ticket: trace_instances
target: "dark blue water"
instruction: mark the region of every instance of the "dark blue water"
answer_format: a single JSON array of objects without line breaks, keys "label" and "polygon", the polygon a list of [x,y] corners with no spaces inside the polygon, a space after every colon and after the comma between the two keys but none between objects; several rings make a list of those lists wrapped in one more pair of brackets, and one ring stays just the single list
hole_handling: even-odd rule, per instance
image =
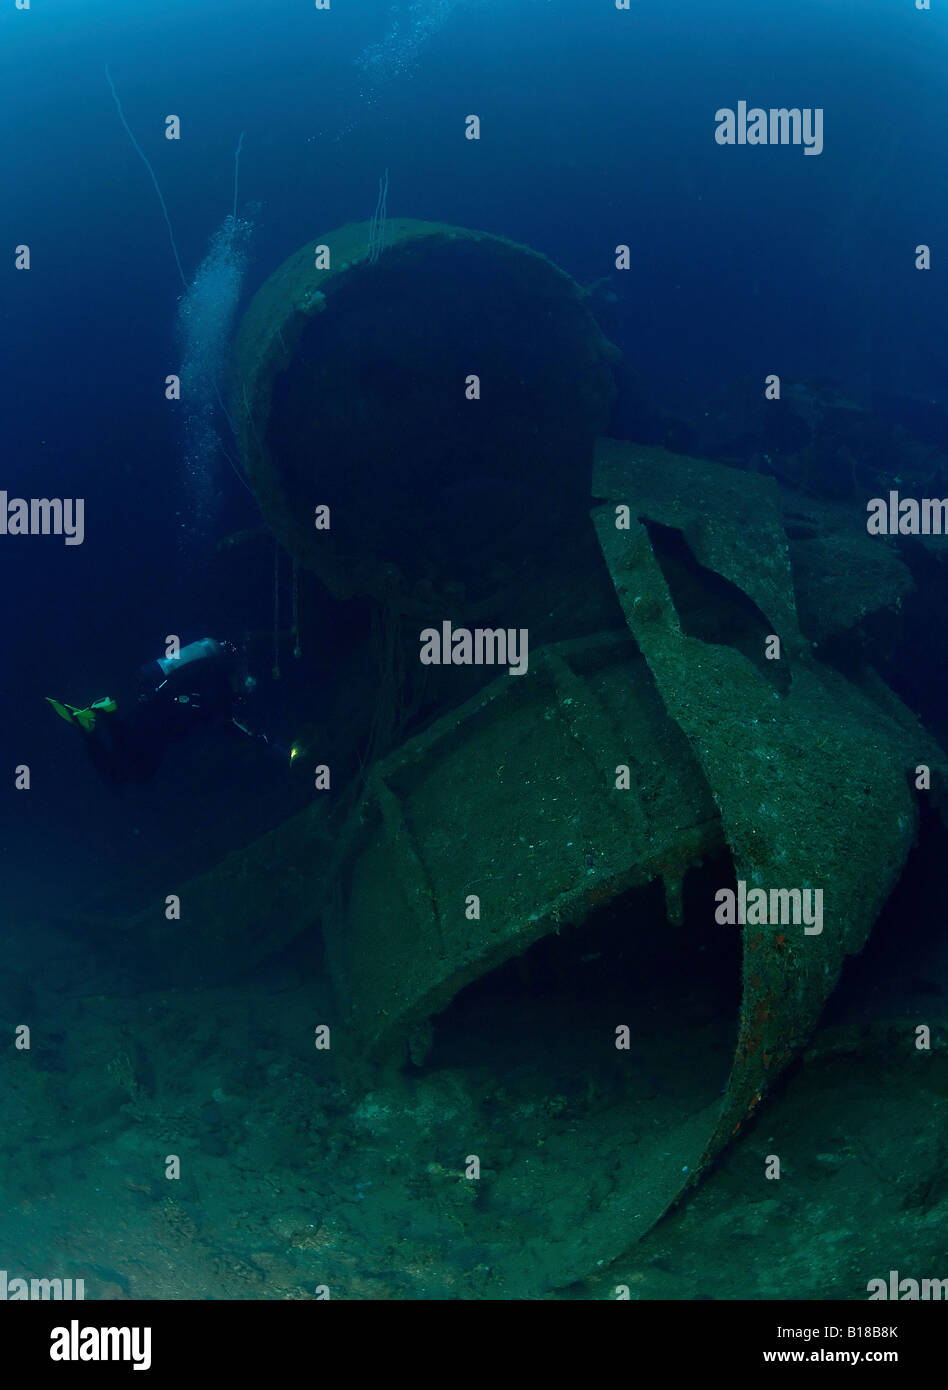
[{"label": "dark blue water", "polygon": [[[0,484],[10,495],[85,498],[85,543],[69,548],[58,538],[0,538],[2,614],[0,866],[5,914],[13,925],[68,920],[71,909],[111,881],[168,860],[179,843],[205,843],[192,862],[207,865],[299,804],[262,761],[223,777],[224,753],[189,745],[185,779],[173,761],[152,784],[115,793],[93,776],[79,739],[49,712],[46,695],[85,705],[162,651],[167,633],[191,639],[267,628],[273,621],[273,545],[250,546],[245,564],[220,563],[221,539],[262,525],[256,504],[236,474],[236,448],[214,412],[224,450],[197,450],[164,386],[183,361],[178,306],[184,291],[155,187],[120,118],[105,69],[165,200],[185,280],[192,285],[229,212],[243,219],[240,265],[223,253],[207,274],[234,274],[236,314],[279,262],[310,239],[373,214],[383,171],[389,171],[388,215],[435,220],[498,234],[542,251],[583,285],[609,277],[602,321],[655,412],[700,423],[704,402],[746,378],[830,378],[839,392],[898,420],[934,449],[948,446],[945,257],[948,5],[919,12],[909,0],[634,0],[628,13],[606,0],[334,0],[329,12],[292,0],[69,0],[35,3],[28,12],[4,5],[0,21],[0,210],[3,433]],[[725,147],[715,142],[715,111],[739,104],[823,109],[823,149]],[[309,649],[308,679],[332,683],[335,636],[326,629]],[[930,723],[941,700],[939,674],[920,669],[915,682]],[[12,768],[29,764],[32,789],[15,791]],[[30,245],[31,270],[13,269],[14,247]],[[932,246],[932,270],[915,269],[917,245]],[[469,113],[482,120],[480,141],[463,138]],[[615,272],[618,245],[630,246],[631,269]],[[165,140],[165,119],[180,117],[181,139]]]}]

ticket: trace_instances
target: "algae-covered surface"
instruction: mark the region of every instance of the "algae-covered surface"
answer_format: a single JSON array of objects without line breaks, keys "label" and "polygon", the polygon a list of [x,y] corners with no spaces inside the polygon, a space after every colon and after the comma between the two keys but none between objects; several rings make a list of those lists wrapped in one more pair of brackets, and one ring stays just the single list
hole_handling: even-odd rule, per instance
[{"label": "algae-covered surface", "polygon": [[[601,572],[573,593],[568,622],[585,635],[533,648],[528,674],[487,679],[465,703],[446,706],[442,685],[406,730],[342,780],[337,801],[313,798],[247,843],[239,804],[228,810],[237,847],[215,863],[197,856],[181,889],[184,917],[167,919],[155,901],[101,899],[81,915],[83,938],[43,926],[6,961],[0,1006],[12,1029],[28,1002],[34,1044],[0,1061],[0,1150],[17,1273],[49,1277],[51,1251],[93,1297],[252,1299],[857,1299],[896,1262],[925,1276],[945,1258],[948,950],[944,906],[940,747],[879,673],[861,660],[867,618],[895,616],[911,584],[885,589],[896,559],[888,549],[862,606],[845,593],[831,622],[832,653],[807,625],[840,564],[873,565],[831,508],[789,502],[772,481],[747,481],[723,465],[607,440],[591,488]],[[825,890],[823,932],[717,920],[716,895],[741,880]],[[353,695],[352,724],[372,727],[380,706]],[[768,636],[785,643],[779,667],[760,659]],[[396,694],[397,664],[384,673],[379,704]]]},{"label": "algae-covered surface", "polygon": [[[464,594],[469,605],[484,597],[485,572],[502,560],[528,561],[557,535],[560,522],[582,505],[593,442],[605,426],[614,389],[610,365],[619,354],[603,333],[579,285],[546,257],[503,237],[438,223],[391,218],[382,254],[370,257],[371,224],[350,224],[313,238],[270,274],[247,308],[236,337],[231,401],[243,465],[269,527],[284,547],[340,597],[368,593],[411,608],[432,591]],[[330,508],[331,527],[313,529],[316,507]]]},{"label": "algae-covered surface", "polygon": [[[867,1282],[892,1267],[932,1272],[944,1265],[948,1083],[944,1005],[948,944],[942,931],[922,949],[910,939],[911,895],[905,893],[880,923],[876,958],[844,987],[845,1001],[755,1120],[689,1198],[626,1255],[577,1284],[557,1289],[557,1257],[536,1240],[604,1193],[633,1145],[648,1145],[660,1157],[662,1128],[725,1058],[718,989],[694,974],[669,1011],[644,986],[630,1054],[635,1076],[616,1075],[615,1059],[595,1072],[563,1040],[596,1023],[580,992],[554,1020],[521,979],[510,978],[499,992],[472,999],[423,1067],[354,1100],[326,1071],[326,1056],[313,1049],[313,1025],[329,1006],[299,961],[285,961],[242,987],[151,991],[124,975],[107,976],[60,936],[36,935],[36,1018],[56,1023],[31,1058],[9,1050],[3,1058],[2,1163],[9,1241],[20,1275],[67,1269],[96,1298],[315,1298],[324,1287],[343,1300],[505,1297],[490,1256],[499,1232],[523,1248],[525,1268],[546,1278],[553,1298],[729,1299],[864,1298]],[[641,1120],[610,1127],[610,1110],[619,1091],[640,1104]],[[920,1018],[933,1026],[933,1053],[916,1052],[913,1033]],[[916,855],[914,882],[934,879],[931,844]],[[685,1079],[677,1035],[684,1028],[696,1042]],[[469,1153],[481,1154],[484,1173],[476,1186],[464,1176]],[[182,1157],[184,1177],[172,1185],[164,1175],[169,1153]],[[766,1178],[768,1157],[781,1159],[780,1181]],[[882,990],[868,983],[881,971],[889,984]],[[589,1154],[589,1126],[595,1126],[595,1163]],[[549,958],[531,968],[555,972]]]},{"label": "algae-covered surface", "polygon": [[[592,489],[602,573],[573,594],[569,622],[588,635],[533,648],[528,674],[490,679],[465,703],[445,709],[442,688],[411,734],[353,773],[335,803],[317,797],[215,863],[196,861],[181,890],[184,918],[167,920],[154,901],[121,911],[107,894],[82,916],[84,942],[45,926],[8,963],[0,1004],[12,1028],[28,998],[34,1043],[1,1061],[0,1150],[19,1274],[47,1274],[51,1249],[96,1298],[574,1299],[857,1298],[894,1264],[926,1274],[944,1257],[948,946],[943,930],[913,931],[916,921],[944,922],[941,749],[880,675],[859,661],[866,616],[893,616],[911,585],[841,600],[828,636],[848,638],[829,661],[806,621],[839,564],[873,565],[831,508],[790,503],[769,479],[749,485],[763,535],[748,534],[744,476],[718,464],[607,440]],[[827,910],[820,934],[716,919],[716,894],[743,880],[824,888]],[[768,634],[786,643],[779,667],[760,660]],[[353,724],[378,718],[371,702],[354,701]]]}]

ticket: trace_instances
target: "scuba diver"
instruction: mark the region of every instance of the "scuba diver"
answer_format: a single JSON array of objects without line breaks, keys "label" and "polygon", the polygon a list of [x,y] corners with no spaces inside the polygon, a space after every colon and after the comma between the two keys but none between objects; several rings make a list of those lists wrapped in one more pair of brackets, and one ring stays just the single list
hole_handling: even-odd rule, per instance
[{"label": "scuba diver", "polygon": [[155,659],[139,669],[134,697],[125,704],[108,695],[82,709],[46,696],[57,715],[82,730],[93,765],[111,786],[148,782],[160,765],[167,745],[198,727],[230,723],[243,734],[271,746],[269,736],[253,731],[246,722],[246,705],[257,683],[248,670],[243,652],[233,643],[205,638],[183,647],[177,655]]}]

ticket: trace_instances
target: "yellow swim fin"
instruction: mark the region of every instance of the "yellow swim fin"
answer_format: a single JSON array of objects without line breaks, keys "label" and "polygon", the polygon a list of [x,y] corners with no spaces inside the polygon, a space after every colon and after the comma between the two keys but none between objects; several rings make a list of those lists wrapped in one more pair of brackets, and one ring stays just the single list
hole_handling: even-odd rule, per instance
[{"label": "yellow swim fin", "polygon": [[90,732],[94,729],[98,712],[111,713],[117,709],[117,703],[112,697],[105,697],[94,702],[86,708],[78,708],[50,697],[45,697],[57,714],[67,722],[78,725],[84,732]]}]

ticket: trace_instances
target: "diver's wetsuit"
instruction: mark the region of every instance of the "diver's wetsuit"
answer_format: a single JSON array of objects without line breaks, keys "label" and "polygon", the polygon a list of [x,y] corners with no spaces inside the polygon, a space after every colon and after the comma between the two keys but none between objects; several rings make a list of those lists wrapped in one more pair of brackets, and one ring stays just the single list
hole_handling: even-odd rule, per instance
[{"label": "diver's wetsuit", "polygon": [[145,782],[153,776],[161,762],[167,744],[196,728],[235,719],[237,699],[233,680],[240,675],[241,661],[239,650],[231,644],[204,640],[199,657],[181,661],[151,661],[138,672],[137,697],[119,704],[115,712],[99,715],[87,737],[88,752],[98,772],[113,786],[129,782]]}]

